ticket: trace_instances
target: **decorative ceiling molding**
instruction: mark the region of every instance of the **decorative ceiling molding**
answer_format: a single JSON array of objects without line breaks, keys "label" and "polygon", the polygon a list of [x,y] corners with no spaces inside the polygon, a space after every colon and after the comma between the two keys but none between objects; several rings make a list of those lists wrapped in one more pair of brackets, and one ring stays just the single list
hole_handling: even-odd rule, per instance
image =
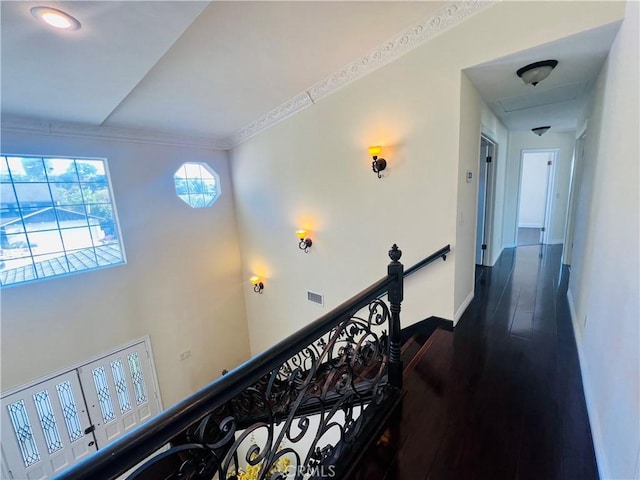
[{"label": "decorative ceiling molding", "polygon": [[236,146],[270,126],[313,104],[321,98],[374,71],[467,19],[478,12],[499,2],[501,0],[457,0],[449,3],[434,14],[421,22],[407,29],[389,41],[379,46],[369,54],[347,65],[269,112],[240,130],[225,141],[232,146]]},{"label": "decorative ceiling molding", "polygon": [[109,140],[117,140],[138,143],[158,144],[163,145],[201,148],[219,150],[228,150],[233,146],[224,140],[165,133],[144,130],[81,124],[62,122],[42,121],[20,117],[8,116],[3,115],[1,127],[3,132],[25,133]]}]

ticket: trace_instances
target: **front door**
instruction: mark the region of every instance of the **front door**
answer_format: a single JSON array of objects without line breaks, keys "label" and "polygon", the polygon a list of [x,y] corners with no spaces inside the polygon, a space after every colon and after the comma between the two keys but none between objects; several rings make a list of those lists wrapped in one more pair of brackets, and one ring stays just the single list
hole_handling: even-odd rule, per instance
[{"label": "front door", "polygon": [[149,353],[144,342],[135,345],[88,364],[78,369],[91,419],[94,421],[96,441],[101,448],[159,412],[159,407],[152,381],[152,373]]},{"label": "front door", "polygon": [[114,440],[158,413],[161,407],[156,390],[155,374],[147,341],[142,341],[82,366],[2,397],[0,420],[1,427],[2,478],[37,480],[49,479]]},{"label": "front door", "polygon": [[52,477],[97,450],[95,438],[90,428],[91,424],[79,381],[77,372],[74,370],[27,388],[17,393],[2,398],[0,422],[2,426],[2,448],[6,468],[9,478],[42,480]]}]

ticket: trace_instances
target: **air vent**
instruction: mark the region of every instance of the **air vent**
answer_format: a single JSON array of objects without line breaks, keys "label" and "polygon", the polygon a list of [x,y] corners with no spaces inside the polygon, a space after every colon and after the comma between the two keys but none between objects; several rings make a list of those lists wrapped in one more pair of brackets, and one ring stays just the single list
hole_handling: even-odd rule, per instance
[{"label": "air vent", "polygon": [[324,303],[324,298],[322,294],[317,293],[309,291],[307,291],[307,295],[308,301],[319,305],[323,305]]}]

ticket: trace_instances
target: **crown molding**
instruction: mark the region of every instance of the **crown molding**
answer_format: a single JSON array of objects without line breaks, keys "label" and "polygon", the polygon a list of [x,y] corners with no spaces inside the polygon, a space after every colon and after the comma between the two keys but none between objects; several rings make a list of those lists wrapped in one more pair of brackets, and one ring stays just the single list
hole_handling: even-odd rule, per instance
[{"label": "crown molding", "polygon": [[471,16],[499,2],[501,0],[456,0],[448,3],[431,16],[416,24],[406,29],[392,39],[379,46],[367,55],[350,63],[286,102],[267,113],[240,130],[225,141],[232,147],[236,146],[270,126],[313,104],[321,98],[332,93],[358,79],[389,63],[465,20]]},{"label": "crown molding", "polygon": [[219,150],[228,150],[233,146],[225,140],[174,134],[145,130],[103,126],[97,126],[75,123],[47,121],[7,115],[2,115],[1,131],[8,132],[37,134],[108,140],[115,140],[142,143],[201,148]]}]

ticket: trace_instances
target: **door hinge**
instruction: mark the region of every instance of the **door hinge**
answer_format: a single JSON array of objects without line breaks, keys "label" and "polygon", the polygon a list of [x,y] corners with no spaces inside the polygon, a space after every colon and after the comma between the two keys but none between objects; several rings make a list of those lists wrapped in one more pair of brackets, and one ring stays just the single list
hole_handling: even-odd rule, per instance
[{"label": "door hinge", "polygon": [[493,157],[490,156],[486,157],[486,161],[487,163],[491,163],[492,162],[492,158]]},{"label": "door hinge", "polygon": [[487,245],[486,244],[482,244],[481,248],[482,250],[486,250],[487,249]]},{"label": "door hinge", "polygon": [[10,479],[14,479],[15,478],[11,470],[8,471],[9,477]]},{"label": "door hinge", "polygon": [[547,163],[548,166],[551,166],[552,165],[552,161],[550,159]]},{"label": "door hinge", "polygon": [[541,230],[541,232],[545,232],[545,227],[542,227]]},{"label": "door hinge", "polygon": [[92,425],[90,426],[84,430],[84,433],[85,435],[91,433],[95,431],[95,425]]}]

